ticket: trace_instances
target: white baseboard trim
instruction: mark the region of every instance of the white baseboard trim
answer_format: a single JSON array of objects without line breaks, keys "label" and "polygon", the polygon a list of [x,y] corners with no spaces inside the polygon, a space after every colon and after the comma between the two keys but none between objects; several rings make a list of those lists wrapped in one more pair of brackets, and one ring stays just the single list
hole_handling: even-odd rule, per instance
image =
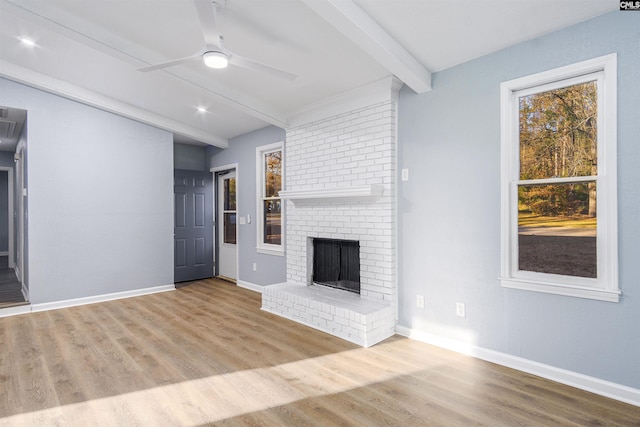
[{"label": "white baseboard trim", "polygon": [[237,280],[236,284],[240,287],[251,290],[257,292],[261,294],[263,293],[264,286],[259,285],[244,281],[238,280]]},{"label": "white baseboard trim", "polygon": [[175,290],[175,284],[167,285],[120,292],[99,295],[51,302],[47,303],[31,304],[31,312],[38,312],[57,309],[102,302],[156,293]]},{"label": "white baseboard trim", "polygon": [[483,348],[470,344],[398,325],[395,332],[400,335],[459,353],[528,373],[580,389],[637,406],[640,406],[640,389],[637,389],[548,365],[511,355]]},{"label": "white baseboard trim", "polygon": [[18,315],[27,314],[31,312],[31,306],[28,304],[24,305],[17,306],[4,308],[0,309],[0,318]]},{"label": "white baseboard trim", "polygon": [[0,256],[8,256],[9,254],[9,252],[7,251],[0,251]]}]

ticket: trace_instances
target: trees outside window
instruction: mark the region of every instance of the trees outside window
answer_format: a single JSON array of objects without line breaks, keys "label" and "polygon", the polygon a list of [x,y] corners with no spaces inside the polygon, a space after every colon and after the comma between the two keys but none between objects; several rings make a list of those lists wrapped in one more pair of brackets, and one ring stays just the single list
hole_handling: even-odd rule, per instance
[{"label": "trees outside window", "polygon": [[[596,246],[597,214],[596,210],[597,188],[597,75],[592,75],[595,80],[562,88],[518,96],[520,181],[529,182],[518,186],[518,266],[519,270],[597,278],[597,255]],[[564,182],[550,183],[549,179],[565,178]],[[570,182],[575,177],[580,177],[582,181]]]},{"label": "trees outside window", "polygon": [[270,253],[279,255],[283,254],[282,200],[278,194],[283,188],[283,149],[282,142],[262,147],[258,147],[256,156],[257,186],[258,199],[257,203],[259,220],[257,226],[257,248],[259,252]]},{"label": "trees outside window", "polygon": [[619,297],[617,282],[617,242],[615,169],[616,165],[615,56],[610,56],[535,75],[502,83],[502,286],[612,301],[617,301]]}]

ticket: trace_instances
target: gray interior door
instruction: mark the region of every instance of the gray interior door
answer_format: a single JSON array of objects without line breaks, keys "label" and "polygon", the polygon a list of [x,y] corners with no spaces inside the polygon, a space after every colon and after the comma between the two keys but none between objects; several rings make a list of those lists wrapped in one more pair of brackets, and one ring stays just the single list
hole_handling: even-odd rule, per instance
[{"label": "gray interior door", "polygon": [[184,170],[174,170],[174,177],[174,237],[174,282],[180,282],[213,277],[213,204],[212,173]]}]

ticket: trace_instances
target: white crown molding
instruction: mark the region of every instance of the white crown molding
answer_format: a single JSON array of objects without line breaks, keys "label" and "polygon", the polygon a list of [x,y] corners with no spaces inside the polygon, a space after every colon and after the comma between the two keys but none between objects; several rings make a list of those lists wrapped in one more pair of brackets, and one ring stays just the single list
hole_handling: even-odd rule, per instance
[{"label": "white crown molding", "polygon": [[187,126],[177,121],[101,94],[37,72],[3,60],[0,64],[0,76],[10,80],[94,107],[165,130],[172,133],[176,133],[220,148],[228,148],[228,140],[205,132],[199,129]]},{"label": "white crown molding", "polygon": [[399,91],[403,83],[393,75],[390,75],[381,79],[326,99],[308,105],[289,114],[288,117],[288,129],[349,112],[366,107],[388,101],[397,102]]},{"label": "white crown molding", "polygon": [[449,350],[531,374],[616,400],[640,407],[640,390],[630,387],[541,363],[508,354],[487,349],[472,344],[398,325],[395,330],[397,334]]}]

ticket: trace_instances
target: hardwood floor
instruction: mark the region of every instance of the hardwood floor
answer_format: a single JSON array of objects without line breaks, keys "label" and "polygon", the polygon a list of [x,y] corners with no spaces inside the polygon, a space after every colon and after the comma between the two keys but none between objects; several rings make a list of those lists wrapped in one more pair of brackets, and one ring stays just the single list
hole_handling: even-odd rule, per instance
[{"label": "hardwood floor", "polygon": [[412,425],[465,426],[471,425],[506,426],[640,426],[640,408],[635,407],[395,335],[368,350],[259,310],[261,295],[218,280],[202,280],[171,292],[0,319],[0,425],[145,426],[227,425],[232,426],[408,426]]},{"label": "hardwood floor", "polygon": [[22,285],[17,278],[14,269],[8,266],[8,256],[0,256],[0,308],[10,307],[13,306],[27,304],[22,293]]}]

